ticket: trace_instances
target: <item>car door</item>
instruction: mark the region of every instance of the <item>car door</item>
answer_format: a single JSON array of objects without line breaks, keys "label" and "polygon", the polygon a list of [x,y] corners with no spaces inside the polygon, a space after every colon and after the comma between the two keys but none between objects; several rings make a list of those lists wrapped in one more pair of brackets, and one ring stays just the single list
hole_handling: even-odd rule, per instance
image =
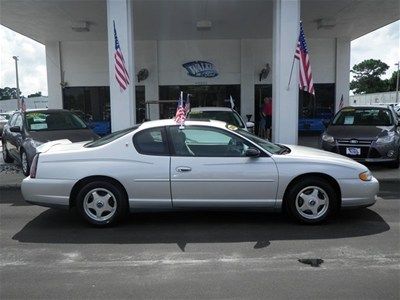
[{"label": "car door", "polygon": [[[19,153],[19,149],[22,142],[22,115],[19,113],[15,113],[17,114],[14,114],[7,132],[8,136],[7,141],[7,148],[10,154],[11,155],[15,158],[19,160],[20,158]],[[12,132],[9,128],[17,126],[20,128],[20,132]]]},{"label": "car door", "polygon": [[141,130],[133,136],[133,142],[138,155],[135,163],[134,177],[129,185],[129,194],[134,195],[130,205],[135,208],[172,208],[170,188],[170,155],[165,126]]},{"label": "car door", "polygon": [[258,157],[247,157],[244,152],[249,148],[254,146],[250,143],[226,130],[205,126],[185,126],[184,130],[176,126],[171,126],[168,131],[173,150],[171,156],[171,194],[174,207],[194,207],[198,206],[211,207],[274,207],[276,199],[278,180],[277,168],[272,158],[266,155]]}]

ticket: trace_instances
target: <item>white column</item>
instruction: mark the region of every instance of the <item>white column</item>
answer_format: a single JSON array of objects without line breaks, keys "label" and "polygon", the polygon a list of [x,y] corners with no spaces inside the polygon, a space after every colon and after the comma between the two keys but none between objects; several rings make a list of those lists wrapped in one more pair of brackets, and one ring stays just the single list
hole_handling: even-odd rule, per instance
[{"label": "white column", "polygon": [[[111,117],[111,126],[113,132],[119,130],[132,126],[135,122],[136,115],[135,88],[134,56],[133,13],[133,3],[129,0],[107,0],[107,13],[108,35],[108,51],[109,69],[110,91]],[[114,59],[115,47],[113,21],[115,21],[116,30],[121,50],[123,54],[127,70],[130,77],[130,83],[125,90],[122,91],[115,78],[115,57]]]},{"label": "white column", "polygon": [[254,93],[255,95],[254,86],[254,72],[253,55],[251,47],[249,45],[249,41],[241,39],[241,44],[241,115],[246,122],[247,120],[246,114],[252,114],[252,120],[256,119],[255,118],[254,111]]},{"label": "white column", "polygon": [[298,82],[298,61],[295,61],[291,83],[289,89],[287,88],[293,59],[299,33],[300,11],[300,0],[274,0],[273,19],[273,54],[272,77],[273,83],[272,87],[273,101],[272,106],[273,110],[272,121],[272,140],[275,142],[289,144],[297,144],[298,140],[298,97],[299,93]]},{"label": "white column", "polygon": [[336,81],[335,99],[336,97],[335,106],[335,112],[337,112],[339,107],[340,100],[343,94],[343,106],[349,106],[349,98],[350,64],[350,59],[351,45],[350,47],[351,40],[346,38],[336,38],[336,77]]},{"label": "white column", "polygon": [[54,108],[58,109],[63,108],[62,89],[61,83],[62,79],[61,77],[62,72],[60,64],[60,42],[56,41],[46,41],[45,45],[46,57],[47,78],[48,92],[48,100],[49,98],[48,107],[50,108]]}]

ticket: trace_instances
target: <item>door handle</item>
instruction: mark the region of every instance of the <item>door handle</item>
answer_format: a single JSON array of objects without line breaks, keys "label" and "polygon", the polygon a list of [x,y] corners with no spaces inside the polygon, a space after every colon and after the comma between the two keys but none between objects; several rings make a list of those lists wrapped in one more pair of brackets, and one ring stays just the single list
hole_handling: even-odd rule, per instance
[{"label": "door handle", "polygon": [[190,167],[182,166],[181,167],[177,167],[176,170],[178,172],[190,172],[192,169]]}]

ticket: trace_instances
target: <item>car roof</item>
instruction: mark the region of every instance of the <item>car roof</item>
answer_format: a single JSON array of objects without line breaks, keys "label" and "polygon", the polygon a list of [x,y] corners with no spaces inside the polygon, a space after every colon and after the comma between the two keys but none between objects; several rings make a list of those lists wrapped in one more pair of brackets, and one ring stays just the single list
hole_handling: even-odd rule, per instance
[{"label": "car roof", "polygon": [[[141,124],[139,128],[142,129],[158,127],[164,126],[168,126],[179,125],[174,119],[162,119],[160,120],[148,121]],[[209,126],[221,128],[225,128],[226,124],[225,122],[214,120],[200,120],[202,121],[187,120],[184,124],[189,126],[194,125],[205,126]]]},{"label": "car roof", "polygon": [[227,107],[193,107],[192,109],[191,107],[191,112],[210,111],[235,111],[231,108]]}]

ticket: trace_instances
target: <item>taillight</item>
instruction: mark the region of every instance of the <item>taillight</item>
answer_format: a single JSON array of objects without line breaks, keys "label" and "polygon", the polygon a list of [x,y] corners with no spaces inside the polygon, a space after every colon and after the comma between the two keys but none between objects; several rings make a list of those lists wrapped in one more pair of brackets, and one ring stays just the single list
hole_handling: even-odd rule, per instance
[{"label": "taillight", "polygon": [[35,155],[32,162],[30,170],[30,177],[32,178],[36,178],[37,166],[38,165],[39,153]]}]

